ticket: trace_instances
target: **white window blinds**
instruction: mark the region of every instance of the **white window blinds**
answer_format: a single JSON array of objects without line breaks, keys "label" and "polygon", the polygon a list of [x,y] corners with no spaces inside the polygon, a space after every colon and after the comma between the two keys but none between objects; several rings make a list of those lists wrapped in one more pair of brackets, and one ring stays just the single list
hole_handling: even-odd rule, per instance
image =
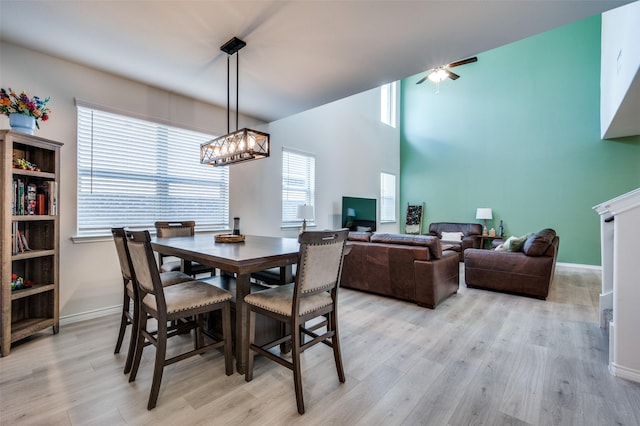
[{"label": "white window blinds", "polygon": [[396,176],[392,174],[381,172],[380,195],[380,222],[396,222]]},{"label": "white window blinds", "polygon": [[[297,218],[297,207],[304,204],[314,206],[315,204],[315,157],[309,154],[291,150],[283,149],[282,189],[282,227],[301,226],[303,220]],[[308,226],[315,225],[315,219],[306,222]]]},{"label": "white window blinds", "polygon": [[77,110],[78,117],[77,204],[77,236],[110,235],[110,228],[114,226],[124,226],[141,229],[152,229],[155,221],[196,220],[197,230],[210,229],[226,229],[229,225],[228,167],[213,168],[199,163],[200,145],[214,136],[98,110],[78,105]]}]

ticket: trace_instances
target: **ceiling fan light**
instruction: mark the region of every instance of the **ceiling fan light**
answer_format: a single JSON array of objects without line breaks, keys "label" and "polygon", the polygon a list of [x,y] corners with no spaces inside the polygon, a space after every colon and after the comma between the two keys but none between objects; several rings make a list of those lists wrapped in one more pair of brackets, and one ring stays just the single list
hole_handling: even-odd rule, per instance
[{"label": "ceiling fan light", "polygon": [[429,80],[430,80],[435,83],[438,83],[442,81],[446,78],[448,77],[448,75],[447,71],[441,68],[435,70],[428,76]]}]

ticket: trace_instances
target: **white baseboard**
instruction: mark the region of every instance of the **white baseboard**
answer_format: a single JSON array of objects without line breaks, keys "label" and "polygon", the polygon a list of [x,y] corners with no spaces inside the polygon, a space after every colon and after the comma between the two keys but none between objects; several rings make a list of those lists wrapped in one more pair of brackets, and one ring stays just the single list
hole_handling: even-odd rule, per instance
[{"label": "white baseboard", "polygon": [[83,321],[97,318],[105,316],[114,314],[118,314],[122,312],[122,305],[118,305],[116,306],[108,307],[80,313],[64,316],[60,318],[60,324],[61,326]]},{"label": "white baseboard", "polygon": [[598,265],[594,265],[580,264],[569,263],[558,262],[557,261],[556,266],[573,268],[585,269],[602,271],[602,267]]},{"label": "white baseboard", "polygon": [[640,383],[640,371],[626,367],[618,365],[614,363],[610,363],[609,368],[610,373],[615,376],[631,381],[635,382]]}]

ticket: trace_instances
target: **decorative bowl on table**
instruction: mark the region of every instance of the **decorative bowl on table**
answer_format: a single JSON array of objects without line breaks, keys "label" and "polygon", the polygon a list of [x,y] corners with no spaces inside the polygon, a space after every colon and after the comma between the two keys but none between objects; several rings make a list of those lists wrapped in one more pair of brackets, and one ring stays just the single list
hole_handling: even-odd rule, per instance
[{"label": "decorative bowl on table", "polygon": [[215,242],[218,243],[236,243],[245,241],[245,236],[243,235],[225,234],[216,234],[215,237]]}]

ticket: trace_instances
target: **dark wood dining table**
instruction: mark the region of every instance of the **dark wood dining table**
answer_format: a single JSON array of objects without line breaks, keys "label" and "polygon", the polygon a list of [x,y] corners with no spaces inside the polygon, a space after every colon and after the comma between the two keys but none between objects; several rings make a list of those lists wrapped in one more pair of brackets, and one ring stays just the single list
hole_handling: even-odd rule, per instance
[{"label": "dark wood dining table", "polygon": [[298,239],[245,235],[245,241],[236,243],[225,243],[215,242],[214,234],[198,234],[194,236],[182,237],[156,238],[152,239],[152,246],[155,251],[162,254],[179,257],[184,260],[195,261],[205,265],[214,267],[224,271],[236,274],[236,366],[239,373],[244,373],[246,362],[245,355],[248,339],[246,332],[247,312],[244,297],[251,292],[250,277],[251,273],[275,267],[287,268],[290,275],[291,266],[297,262],[299,247]]}]

